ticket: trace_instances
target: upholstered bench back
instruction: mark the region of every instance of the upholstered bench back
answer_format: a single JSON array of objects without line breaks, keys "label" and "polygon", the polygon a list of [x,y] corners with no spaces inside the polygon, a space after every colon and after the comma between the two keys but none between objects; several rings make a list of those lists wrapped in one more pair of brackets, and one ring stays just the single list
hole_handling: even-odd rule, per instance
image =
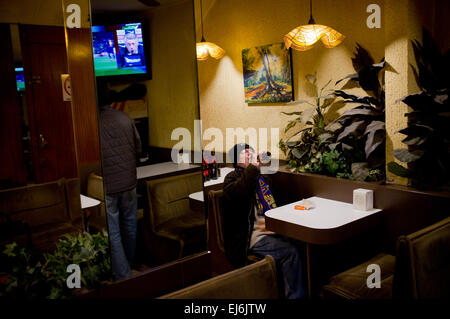
[{"label": "upholstered bench back", "polygon": [[160,226],[172,220],[181,218],[192,213],[189,204],[189,194],[200,191],[202,191],[202,176],[197,172],[194,173],[191,173],[147,181],[147,192],[149,203],[150,217],[150,221],[153,231],[158,231]]},{"label": "upholstered bench back", "polygon": [[[3,190],[0,191],[0,211],[8,215],[12,221],[22,222],[29,226],[31,233],[32,244],[33,248],[39,251],[46,252],[51,251],[55,246],[57,240],[65,234],[74,234],[82,231],[81,218],[80,187],[78,178],[71,179],[62,179],[53,182],[38,184]],[[14,240],[21,242],[23,241],[22,235],[18,233]]]},{"label": "upholstered bench back", "polygon": [[393,291],[393,298],[410,298],[419,299],[450,298],[450,217],[439,222],[407,236],[401,236],[398,241],[397,249]]},{"label": "upholstered bench back", "polygon": [[12,220],[17,220],[26,221],[31,228],[35,228],[47,224],[66,222],[70,219],[66,200],[65,181],[62,179],[57,181],[41,184],[29,185],[22,187],[3,190],[0,191],[0,210],[10,216]]},{"label": "upholstered bench back", "polygon": [[266,256],[263,260],[221,275],[163,296],[159,299],[274,299],[279,298],[275,260],[270,256]]},{"label": "upholstered bench back", "polygon": [[91,197],[100,201],[100,206],[95,208],[95,213],[90,217],[89,221],[89,225],[94,227],[98,230],[107,229],[106,222],[106,214],[105,197],[103,185],[103,180],[102,176],[96,175],[95,173],[91,173],[88,178],[87,187],[87,196]]}]

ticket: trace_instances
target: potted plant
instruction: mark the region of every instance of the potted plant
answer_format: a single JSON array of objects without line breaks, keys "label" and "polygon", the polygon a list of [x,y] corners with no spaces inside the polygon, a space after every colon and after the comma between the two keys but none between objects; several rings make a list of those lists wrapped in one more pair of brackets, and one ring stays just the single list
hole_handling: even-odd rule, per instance
[{"label": "potted plant", "polygon": [[[351,74],[336,82],[336,85],[346,80],[346,84],[339,90],[334,90],[334,95],[343,98],[344,103],[358,104],[354,108],[345,112],[338,118],[329,124],[325,129],[333,135],[332,142],[329,149],[336,149],[342,153],[351,167],[352,178],[361,181],[379,181],[385,179],[385,103],[384,74],[386,63],[383,58],[379,63],[375,63],[369,52],[357,43],[352,63],[356,73]],[[355,88],[360,86],[368,95],[358,96],[347,93],[345,89]]]},{"label": "potted plant", "polygon": [[388,164],[389,171],[399,176],[410,178],[410,185],[416,188],[428,190],[432,189],[449,190],[450,170],[450,101],[449,97],[450,87],[449,73],[450,69],[450,51],[443,55],[428,31],[423,29],[423,43],[421,44],[416,40],[412,42],[417,68],[411,65],[418,85],[421,91],[417,93],[408,95],[399,100],[411,107],[412,111],[405,114],[408,119],[408,126],[398,132],[407,135],[402,141],[408,148],[395,149],[393,153],[396,158],[402,162],[407,163],[408,169],[394,162]]},{"label": "potted plant", "polygon": [[[296,116],[293,120],[289,121],[285,129],[285,133],[295,131],[285,140],[280,140],[279,146],[286,156],[287,163],[292,172],[306,172],[340,177],[349,178],[350,174],[350,168],[342,154],[337,148],[329,148],[333,135],[327,130],[326,113],[331,106],[336,104],[334,95],[330,94],[323,95],[324,91],[331,81],[319,89],[317,82],[317,73],[306,75],[306,79],[314,88],[315,96],[313,102],[302,100],[295,102],[298,104],[305,104],[310,105],[302,111],[288,113],[282,112],[283,115]],[[301,128],[294,130],[298,124],[302,124]]]},{"label": "potted plant", "polygon": [[42,298],[53,299],[70,298],[74,291],[68,288],[66,282],[68,276],[67,265],[76,264],[81,268],[81,284],[84,289],[94,289],[111,278],[111,270],[108,239],[106,230],[97,234],[81,233],[76,236],[66,234],[56,245],[56,249],[51,253],[39,255],[26,248],[13,243],[6,246],[3,253],[9,258],[9,270],[4,273],[3,280],[0,284],[0,295],[13,298],[37,299]]}]

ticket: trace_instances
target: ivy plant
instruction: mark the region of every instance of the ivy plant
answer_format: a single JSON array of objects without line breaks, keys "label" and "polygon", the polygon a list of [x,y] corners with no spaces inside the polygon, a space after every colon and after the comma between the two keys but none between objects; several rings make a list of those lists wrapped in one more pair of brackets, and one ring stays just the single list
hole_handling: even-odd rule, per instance
[{"label": "ivy plant", "polygon": [[72,290],[68,288],[66,282],[68,276],[67,265],[76,264],[81,268],[81,286],[88,289],[98,288],[102,282],[110,280],[111,272],[108,237],[105,230],[97,234],[81,233],[75,236],[66,234],[56,245],[56,249],[51,253],[38,255],[26,248],[13,243],[9,244],[3,252],[8,257],[8,266],[3,272],[0,282],[0,295],[13,298],[36,299],[41,298],[56,299],[67,298],[72,295]]}]

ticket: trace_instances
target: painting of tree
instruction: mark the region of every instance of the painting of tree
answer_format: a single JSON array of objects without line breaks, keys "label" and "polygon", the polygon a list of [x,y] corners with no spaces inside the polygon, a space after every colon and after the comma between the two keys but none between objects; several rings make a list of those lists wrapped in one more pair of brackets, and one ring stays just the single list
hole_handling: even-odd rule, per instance
[{"label": "painting of tree", "polygon": [[284,43],[279,43],[245,49],[242,52],[243,70],[245,94],[246,103],[273,103],[288,102],[294,100],[292,85],[292,77],[291,56],[290,51],[286,49]]}]

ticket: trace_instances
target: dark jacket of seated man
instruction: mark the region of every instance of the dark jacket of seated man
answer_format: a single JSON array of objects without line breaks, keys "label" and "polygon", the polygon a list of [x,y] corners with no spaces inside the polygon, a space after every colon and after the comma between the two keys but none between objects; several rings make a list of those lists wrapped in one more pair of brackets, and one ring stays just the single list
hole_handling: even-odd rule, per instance
[{"label": "dark jacket of seated man", "polygon": [[228,174],[225,178],[223,190],[224,194],[223,205],[223,216],[224,246],[227,257],[234,267],[240,267],[246,265],[248,251],[250,244],[251,235],[254,227],[255,217],[253,213],[253,208],[256,204],[256,198],[254,194],[257,188],[260,171],[256,166],[249,164],[244,170],[238,169]]},{"label": "dark jacket of seated man", "polygon": [[259,167],[261,163],[252,148],[246,144],[237,144],[230,151],[235,170],[225,177],[223,189],[223,219],[224,247],[227,258],[233,266],[240,267],[246,265],[248,252],[264,255],[271,255],[277,263],[277,272],[282,275],[285,293],[285,297],[290,299],[305,298],[302,276],[302,266],[301,255],[298,242],[267,230],[265,226],[265,212],[277,207],[275,197],[272,193],[273,189],[267,176],[262,176]]}]

